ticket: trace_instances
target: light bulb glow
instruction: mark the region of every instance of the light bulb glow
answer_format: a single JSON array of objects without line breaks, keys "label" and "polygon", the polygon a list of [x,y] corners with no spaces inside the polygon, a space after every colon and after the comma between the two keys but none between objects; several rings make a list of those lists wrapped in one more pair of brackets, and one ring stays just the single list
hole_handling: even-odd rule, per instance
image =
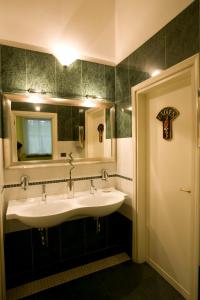
[{"label": "light bulb glow", "polygon": [[35,110],[39,112],[40,110],[40,106],[35,106]]},{"label": "light bulb glow", "polygon": [[29,97],[33,103],[41,103],[41,97],[39,95],[35,94],[30,94]]},{"label": "light bulb glow", "polygon": [[161,72],[161,70],[159,69],[154,70],[151,74],[151,77],[154,77],[160,74]]},{"label": "light bulb glow", "polygon": [[83,101],[85,107],[95,107],[96,106],[94,102],[92,101],[93,100],[88,98]]},{"label": "light bulb glow", "polygon": [[68,47],[60,45],[59,45],[54,48],[53,53],[54,55],[63,66],[67,66],[69,65],[79,58],[79,54],[78,53],[75,49]]}]

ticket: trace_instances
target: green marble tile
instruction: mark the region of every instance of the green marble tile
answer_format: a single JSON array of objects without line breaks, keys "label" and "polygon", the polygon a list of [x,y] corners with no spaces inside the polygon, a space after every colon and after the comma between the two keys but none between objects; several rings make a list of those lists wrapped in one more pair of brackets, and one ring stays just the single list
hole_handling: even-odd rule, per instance
[{"label": "green marble tile", "polygon": [[199,1],[195,1],[188,7],[169,23],[166,27],[166,60],[167,68],[178,63],[179,62],[199,52]]},{"label": "green marble tile", "polygon": [[2,62],[1,57],[1,50],[2,46],[0,44],[0,92],[2,92],[2,77],[1,79],[2,75],[2,71],[1,68],[2,70],[1,65],[2,64],[1,60]]},{"label": "green marble tile", "polygon": [[111,137],[111,121],[110,123],[111,119],[110,121],[111,114],[110,113],[110,109],[106,109],[106,139],[110,139]]},{"label": "green marble tile", "polygon": [[61,97],[69,97],[79,98],[81,95],[81,72],[82,64],[81,60],[78,60],[66,67],[62,66],[57,60],[56,63],[56,88],[57,94]]},{"label": "green marble tile", "polygon": [[126,58],[126,59],[116,66],[116,83],[115,88],[116,86],[115,95],[115,101],[118,102],[125,102],[128,97],[130,96],[129,79],[128,59],[129,58]]},{"label": "green marble tile", "polygon": [[106,99],[114,102],[115,100],[115,68],[111,66],[105,66],[105,81],[106,95]]},{"label": "green marble tile", "polygon": [[2,68],[2,89],[4,92],[9,91],[22,90],[26,90],[26,50],[24,49],[17,48],[5,46],[2,46],[1,54]]},{"label": "green marble tile", "polygon": [[82,61],[82,94],[83,96],[88,95],[93,95],[102,98],[106,98],[105,79],[105,66],[101,64],[93,63],[92,62]]},{"label": "green marble tile", "polygon": [[31,51],[27,51],[26,57],[27,63],[27,86],[28,90],[29,88],[37,90],[41,90],[45,91],[50,94],[54,94],[55,92],[55,59],[52,55],[44,53],[37,52]]},{"label": "green marble tile", "polygon": [[0,138],[3,138],[3,104],[1,94],[0,97]]},{"label": "green marble tile", "polygon": [[116,106],[116,138],[124,138],[131,137],[132,135],[132,114],[130,110],[128,110],[128,107],[131,106],[124,103],[117,103]]},{"label": "green marble tile", "polygon": [[58,140],[61,141],[72,141],[73,139],[73,126],[72,111],[72,107],[63,106],[59,106],[57,107],[58,125]]},{"label": "green marble tile", "polygon": [[164,70],[166,66],[165,65],[165,30],[163,29],[156,34],[144,44],[129,56],[129,72],[130,88],[147,79],[150,77],[152,72],[157,69]]}]

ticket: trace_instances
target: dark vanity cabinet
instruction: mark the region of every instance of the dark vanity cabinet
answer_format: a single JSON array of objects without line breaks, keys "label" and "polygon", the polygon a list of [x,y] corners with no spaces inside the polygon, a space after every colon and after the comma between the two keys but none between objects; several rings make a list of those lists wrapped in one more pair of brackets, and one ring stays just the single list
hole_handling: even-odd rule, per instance
[{"label": "dark vanity cabinet", "polygon": [[32,229],[9,233],[5,235],[5,253],[6,275],[7,288],[16,286],[21,284],[66,270],[86,263],[125,251],[131,256],[132,232],[132,223],[130,220],[118,213],[114,213],[108,216],[99,218],[85,218],[66,222],[58,226],[47,229],[42,232],[37,229]]}]

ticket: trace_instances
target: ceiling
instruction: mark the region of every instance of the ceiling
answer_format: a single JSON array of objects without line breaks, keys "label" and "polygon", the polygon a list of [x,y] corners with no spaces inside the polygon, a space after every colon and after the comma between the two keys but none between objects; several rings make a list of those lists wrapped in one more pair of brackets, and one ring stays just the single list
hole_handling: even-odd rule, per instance
[{"label": "ceiling", "polygon": [[152,36],[192,2],[192,0],[72,0],[0,0],[0,43],[35,50],[53,53],[55,45],[66,45],[75,49],[80,53],[80,58],[98,62],[103,62],[107,64],[114,65],[122,60]]}]

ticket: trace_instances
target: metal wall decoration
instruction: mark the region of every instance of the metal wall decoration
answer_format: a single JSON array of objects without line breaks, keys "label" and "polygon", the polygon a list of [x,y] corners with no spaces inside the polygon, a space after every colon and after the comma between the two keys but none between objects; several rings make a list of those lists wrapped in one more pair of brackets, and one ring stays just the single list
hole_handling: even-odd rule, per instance
[{"label": "metal wall decoration", "polygon": [[165,140],[169,140],[172,139],[172,121],[176,118],[177,118],[179,114],[180,114],[178,110],[172,107],[165,107],[159,112],[156,118],[161,121],[163,122],[163,137]]}]

